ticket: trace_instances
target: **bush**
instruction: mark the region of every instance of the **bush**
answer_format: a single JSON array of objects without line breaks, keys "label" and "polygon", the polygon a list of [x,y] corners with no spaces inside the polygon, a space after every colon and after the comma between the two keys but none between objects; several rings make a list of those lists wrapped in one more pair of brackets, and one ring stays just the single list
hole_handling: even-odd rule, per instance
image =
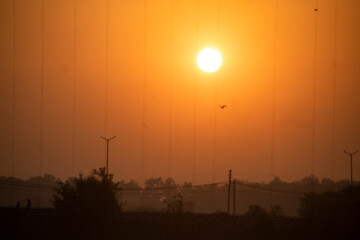
[{"label": "bush", "polygon": [[122,203],[119,202],[120,193],[121,189],[118,187],[119,183],[113,183],[113,175],[107,175],[104,168],[100,168],[99,170],[95,170],[88,176],[79,175],[79,177],[71,178],[64,182],[58,181],[58,187],[55,189],[56,193],[54,194],[52,203],[55,211],[55,218],[59,225],[66,231],[73,236],[76,236],[80,238],[88,236],[95,238],[98,236],[102,236],[114,223],[121,211]]}]

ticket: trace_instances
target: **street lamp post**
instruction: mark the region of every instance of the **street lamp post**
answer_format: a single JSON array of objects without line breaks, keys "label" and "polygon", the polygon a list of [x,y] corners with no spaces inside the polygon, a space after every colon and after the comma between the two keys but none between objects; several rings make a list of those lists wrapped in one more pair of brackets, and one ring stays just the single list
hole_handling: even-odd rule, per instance
[{"label": "street lamp post", "polygon": [[100,137],[106,141],[106,176],[108,176],[109,162],[109,142],[115,138],[117,137],[115,136],[114,136],[110,138],[106,138],[102,136]]},{"label": "street lamp post", "polygon": [[344,153],[348,154],[349,156],[350,154],[350,173],[351,171],[350,183],[351,187],[353,185],[353,181],[352,166],[352,156],[358,152],[360,151],[358,150],[352,153],[350,153],[344,150]]}]

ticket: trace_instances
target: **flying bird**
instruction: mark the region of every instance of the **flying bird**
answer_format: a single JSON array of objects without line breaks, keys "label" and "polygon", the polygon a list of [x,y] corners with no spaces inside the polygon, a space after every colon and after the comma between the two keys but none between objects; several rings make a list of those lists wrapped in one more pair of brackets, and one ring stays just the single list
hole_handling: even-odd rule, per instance
[{"label": "flying bird", "polygon": [[219,105],[220,108],[223,109],[228,105]]}]

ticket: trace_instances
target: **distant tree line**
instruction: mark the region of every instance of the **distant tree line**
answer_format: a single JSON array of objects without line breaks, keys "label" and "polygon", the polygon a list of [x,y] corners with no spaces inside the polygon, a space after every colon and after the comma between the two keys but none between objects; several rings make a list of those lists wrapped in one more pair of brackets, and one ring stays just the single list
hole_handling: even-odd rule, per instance
[{"label": "distant tree line", "polygon": [[[123,204],[122,208],[126,211],[198,212],[202,213],[225,212],[226,208],[228,186],[226,182],[220,184],[194,185],[190,182],[185,182],[181,184],[176,183],[172,178],[163,179],[159,177],[146,179],[142,188],[139,183],[133,180],[126,181],[121,180],[117,183],[117,187],[122,190],[121,198]],[[335,191],[343,189],[350,184],[348,180],[334,181],[328,178],[320,179],[314,176],[307,176],[300,180],[291,182],[282,181],[279,177],[274,177],[272,181],[257,183],[236,179],[236,214],[245,214],[250,205],[258,205],[269,211],[272,205],[281,206],[284,215],[296,216],[301,203],[301,197],[306,193],[322,193],[330,190]],[[14,206],[19,202],[21,207],[26,206],[28,200],[31,199],[32,207],[52,207],[51,201],[54,188],[60,183],[55,177],[49,174],[42,176],[32,177],[27,180],[22,180],[17,178],[5,177],[0,177],[0,206]]]},{"label": "distant tree line", "polygon": [[[62,181],[46,176],[53,181],[55,186],[50,199],[52,206],[48,211],[51,215],[26,209],[20,214],[15,207],[15,214],[0,217],[0,225],[6,226],[6,231],[0,227],[0,238],[3,231],[6,237],[11,237],[14,232],[27,237],[26,231],[36,235],[40,232],[45,236],[54,239],[61,239],[70,237],[74,239],[112,239],[116,238],[129,239],[137,238],[160,239],[196,239],[200,238],[217,239],[221,236],[236,239],[342,239],[358,235],[357,228],[360,218],[360,185],[350,186],[341,182],[320,181],[312,176],[305,178],[298,182],[286,183],[277,178],[269,183],[251,183],[239,181],[239,187],[248,188],[257,191],[267,191],[271,190],[283,194],[296,194],[308,189],[312,190],[298,197],[300,204],[297,210],[301,218],[290,218],[286,216],[281,205],[272,203],[267,208],[255,203],[249,204],[240,218],[236,216],[229,216],[222,211],[204,217],[198,214],[187,213],[185,199],[197,201],[196,195],[210,194],[202,201],[215,202],[225,196],[227,184],[219,184],[194,186],[190,183],[179,185],[172,179],[153,178],[145,180],[145,187],[141,189],[135,181],[123,182],[116,182],[111,174],[107,175],[104,167],[93,171],[88,175],[81,175]],[[136,215],[123,214],[126,203],[123,197],[125,192],[131,192],[140,196],[140,201],[147,203],[138,209],[142,215]],[[153,213],[153,218],[143,218],[145,210]],[[31,186],[19,182],[16,186]],[[335,190],[326,190],[326,186],[332,186]],[[157,204],[162,207],[156,209]],[[342,189],[340,183],[345,185]],[[155,219],[155,214],[160,214]],[[35,185],[39,187],[39,181]]]}]

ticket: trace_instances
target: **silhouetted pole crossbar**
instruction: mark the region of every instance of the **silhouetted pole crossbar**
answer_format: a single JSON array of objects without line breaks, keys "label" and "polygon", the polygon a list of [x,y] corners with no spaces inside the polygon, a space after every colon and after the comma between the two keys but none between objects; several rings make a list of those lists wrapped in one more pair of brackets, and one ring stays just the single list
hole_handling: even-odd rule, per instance
[{"label": "silhouetted pole crossbar", "polygon": [[344,150],[344,153],[348,154],[349,156],[350,154],[350,183],[351,187],[353,184],[353,180],[352,165],[352,156],[358,152],[360,151],[358,150],[352,153],[350,153]]},{"label": "silhouetted pole crossbar", "polygon": [[114,136],[110,138],[106,138],[102,136],[100,137],[106,141],[106,176],[108,176],[109,162],[109,142],[115,138],[117,137],[115,136]]}]

